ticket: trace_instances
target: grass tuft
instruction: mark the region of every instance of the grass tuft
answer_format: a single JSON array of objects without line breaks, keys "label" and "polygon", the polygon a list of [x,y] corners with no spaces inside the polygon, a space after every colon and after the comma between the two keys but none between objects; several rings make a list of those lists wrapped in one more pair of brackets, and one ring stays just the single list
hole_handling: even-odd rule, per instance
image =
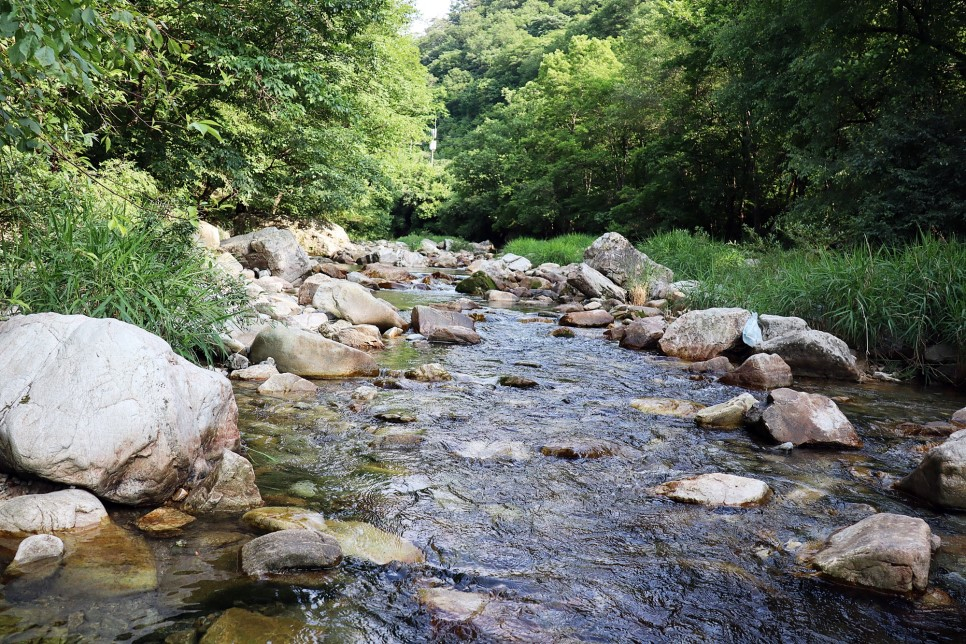
[{"label": "grass tuft", "polygon": [[593,242],[597,236],[580,234],[569,234],[545,240],[540,240],[529,237],[520,237],[509,242],[503,249],[503,254],[510,253],[526,257],[535,265],[549,262],[563,265],[582,262],[584,252]]}]

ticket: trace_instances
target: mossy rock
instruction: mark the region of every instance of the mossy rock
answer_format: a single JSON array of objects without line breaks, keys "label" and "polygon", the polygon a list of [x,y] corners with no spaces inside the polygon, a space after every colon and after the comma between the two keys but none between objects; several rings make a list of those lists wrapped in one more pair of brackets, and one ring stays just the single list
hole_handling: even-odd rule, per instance
[{"label": "mossy rock", "polygon": [[477,271],[470,276],[459,282],[455,287],[457,292],[465,294],[482,296],[491,290],[498,290],[497,286],[492,278],[482,271]]}]

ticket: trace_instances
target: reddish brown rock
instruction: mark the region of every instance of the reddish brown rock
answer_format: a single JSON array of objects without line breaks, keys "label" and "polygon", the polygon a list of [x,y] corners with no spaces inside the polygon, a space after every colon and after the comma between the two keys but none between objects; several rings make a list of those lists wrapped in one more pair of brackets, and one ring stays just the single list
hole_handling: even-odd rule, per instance
[{"label": "reddish brown rock", "polygon": [[750,357],[737,369],[723,376],[719,382],[730,385],[753,389],[760,389],[764,390],[790,386],[793,381],[792,370],[779,355],[771,354],[757,354]]},{"label": "reddish brown rock", "polygon": [[832,400],[822,395],[799,392],[784,387],[771,392],[768,397],[769,405],[753,423],[779,443],[789,442],[796,446],[860,448],[862,443],[853,426]]},{"label": "reddish brown rock", "polygon": [[563,326],[586,328],[604,327],[614,322],[613,316],[606,311],[598,310],[567,313],[560,318],[559,324]]},{"label": "reddish brown rock", "polygon": [[660,317],[647,317],[635,320],[625,328],[624,334],[620,341],[620,347],[636,350],[652,349],[657,347],[659,341],[663,336],[668,324]]}]

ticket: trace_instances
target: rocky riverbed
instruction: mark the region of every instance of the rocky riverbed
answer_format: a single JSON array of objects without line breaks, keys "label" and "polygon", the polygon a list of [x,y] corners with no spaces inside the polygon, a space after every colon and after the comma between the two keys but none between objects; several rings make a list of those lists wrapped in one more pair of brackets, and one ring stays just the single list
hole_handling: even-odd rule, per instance
[{"label": "rocky riverbed", "polygon": [[[930,504],[895,487],[958,427],[950,422],[966,404],[962,393],[869,381],[840,353],[829,353],[843,378],[810,380],[799,374],[815,368],[814,354],[786,340],[804,330],[794,321],[763,320],[764,342],[797,348],[753,355],[731,380],[749,388],[720,383],[713,370],[730,371],[750,353],[737,339],[748,316],[737,310],[689,318],[708,321],[687,326],[666,307],[655,314],[584,294],[503,290],[522,301],[502,301],[486,292],[462,303],[450,280],[420,266],[387,281],[408,286],[374,291],[400,313],[337,292],[322,278],[325,297],[293,287],[293,318],[328,308],[378,315],[342,329],[373,325],[379,344],[349,355],[316,338],[320,333],[292,324],[273,327],[308,333],[306,337],[261,336],[240,329],[235,370],[253,377],[232,380],[243,456],[191,463],[211,473],[183,499],[177,491],[160,515],[87,496],[67,500],[80,530],[43,529],[59,535],[20,551],[24,538],[12,535],[0,541],[3,564],[18,558],[28,571],[6,570],[0,607],[0,631],[7,640],[220,642],[249,641],[415,641],[477,638],[482,641],[674,641],[955,640],[961,636],[966,598],[966,515]],[[359,371],[356,377],[293,376],[310,350]],[[9,494],[48,492],[56,486],[7,476]],[[421,334],[394,332],[397,314],[408,325],[415,307]],[[944,489],[933,503],[956,504],[956,489]],[[558,327],[564,314],[600,319]],[[856,570],[900,570],[901,575],[861,575]],[[690,360],[719,360],[707,368]],[[957,437],[944,450],[956,453]]]}]

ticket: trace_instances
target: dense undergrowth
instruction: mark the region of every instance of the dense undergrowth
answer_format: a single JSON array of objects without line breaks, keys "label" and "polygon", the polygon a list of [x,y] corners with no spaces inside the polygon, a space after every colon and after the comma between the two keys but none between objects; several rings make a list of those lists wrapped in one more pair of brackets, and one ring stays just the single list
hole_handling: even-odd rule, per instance
[{"label": "dense undergrowth", "polygon": [[0,172],[0,199],[5,205],[0,236],[0,311],[12,309],[27,313],[52,312],[122,320],[145,329],[165,339],[177,353],[195,362],[212,363],[220,354],[222,345],[219,335],[230,317],[238,313],[246,300],[241,284],[218,271],[205,251],[195,242],[193,221],[157,210],[163,207],[152,195],[152,182],[144,174],[119,165],[96,176],[64,171],[53,173],[28,159],[10,156],[8,161],[19,165]]},{"label": "dense undergrowth", "polygon": [[[674,270],[676,280],[698,280],[701,286],[690,295],[690,307],[738,306],[765,314],[797,316],[806,320],[811,327],[833,333],[874,360],[895,361],[897,365],[932,378],[944,377],[925,360],[926,348],[946,344],[958,353],[960,364],[966,359],[966,243],[958,239],[925,235],[905,245],[876,247],[863,243],[847,249],[785,249],[764,242],[744,245],[715,241],[705,234],[677,230],[652,236],[638,244],[638,248],[654,260]],[[527,256],[535,263],[550,261],[565,263],[581,260],[583,250],[593,240],[587,236],[578,253],[576,246],[582,236],[570,235],[545,241],[526,239],[513,241],[503,250]]]}]

